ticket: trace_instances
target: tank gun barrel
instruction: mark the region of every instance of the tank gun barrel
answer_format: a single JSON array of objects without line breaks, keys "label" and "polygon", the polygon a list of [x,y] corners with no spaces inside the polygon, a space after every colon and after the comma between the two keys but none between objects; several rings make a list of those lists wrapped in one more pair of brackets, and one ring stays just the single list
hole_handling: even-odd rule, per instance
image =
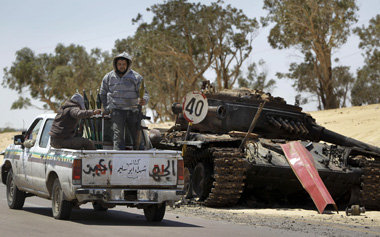
[{"label": "tank gun barrel", "polygon": [[[352,147],[356,147],[364,149],[364,150],[374,152],[380,154],[380,148],[363,142],[357,140],[340,134],[332,131],[321,126],[318,125],[312,127],[317,129],[320,131],[320,135],[319,139],[326,142],[343,146]],[[316,128],[316,126],[320,127]]]}]

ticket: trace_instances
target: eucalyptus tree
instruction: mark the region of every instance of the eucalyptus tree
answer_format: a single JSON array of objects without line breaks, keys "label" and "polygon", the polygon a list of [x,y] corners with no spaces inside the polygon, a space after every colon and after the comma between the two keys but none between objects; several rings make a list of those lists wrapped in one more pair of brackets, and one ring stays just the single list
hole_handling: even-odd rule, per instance
[{"label": "eucalyptus tree", "polygon": [[207,70],[211,74],[214,70],[216,77],[216,83],[219,89],[232,87],[238,78],[242,64],[252,50],[252,40],[258,27],[257,21],[244,15],[242,11],[227,5],[220,1],[207,5],[199,3],[191,3],[184,0],[172,0],[153,5],[148,9],[153,15],[151,22],[143,22],[141,13],[132,21],[139,26],[133,36],[126,39],[120,39],[115,42],[114,54],[126,49],[135,56],[135,67],[144,77],[151,94],[150,105],[155,111],[155,115],[164,120],[173,117],[169,106],[174,102],[179,102],[187,92],[198,89],[201,81],[206,79],[205,74]]},{"label": "eucalyptus tree", "polygon": [[338,82],[334,80],[333,74],[332,57],[333,51],[345,43],[350,32],[350,26],[357,21],[356,13],[358,8],[354,0],[265,0],[263,9],[268,10],[268,17],[262,18],[262,22],[265,26],[270,23],[274,23],[269,35],[268,40],[272,47],[280,49],[293,47],[299,50],[304,56],[304,62],[298,63],[292,63],[290,66],[290,72],[303,72],[307,74],[297,73],[289,78],[295,80],[294,85],[298,90],[310,92],[318,96],[322,108],[327,109],[335,108],[339,107],[338,92],[334,88]]},{"label": "eucalyptus tree", "polygon": [[268,74],[268,70],[267,70],[265,61],[261,59],[256,65],[255,61],[248,66],[246,75],[241,75],[238,80],[238,83],[239,87],[244,87],[252,89],[264,91],[269,93],[274,89],[276,82],[274,79],[271,79],[267,80]]},{"label": "eucalyptus tree", "polygon": [[33,106],[31,99],[38,100],[43,102],[43,108],[57,111],[60,104],[78,90],[82,91],[84,89],[95,91],[99,86],[103,76],[111,67],[110,57],[107,53],[97,49],[93,49],[89,55],[83,46],[73,45],[66,46],[59,44],[55,47],[55,52],[49,54],[45,53],[36,55],[30,48],[24,48],[17,51],[15,60],[10,68],[4,68],[4,77],[2,83],[4,87],[9,88],[18,92],[20,96],[12,105],[11,109],[19,109]]},{"label": "eucalyptus tree", "polygon": [[[297,98],[298,101],[302,101],[301,104],[305,104],[312,101],[308,95],[312,94],[316,96],[318,105],[318,109],[324,108],[323,101],[323,92],[321,89],[318,75],[315,69],[315,58],[311,53],[307,53],[305,56],[304,62],[300,63],[294,63],[290,64],[289,73],[278,73],[276,74],[278,78],[288,78],[293,80],[293,86],[298,93]],[[331,74],[331,80],[333,91],[337,105],[337,107],[344,107],[347,105],[349,94],[353,86],[355,79],[349,70],[349,67],[345,66],[337,66],[332,69]],[[308,94],[302,96],[301,92],[307,92]]]},{"label": "eucalyptus tree", "polygon": [[361,41],[358,47],[365,51],[364,56],[365,57],[364,66],[360,68],[357,72],[357,79],[351,93],[352,101],[351,101],[353,105],[380,103],[380,16],[379,14],[373,18],[369,22],[368,28],[363,26],[355,28],[354,32],[359,36]]}]

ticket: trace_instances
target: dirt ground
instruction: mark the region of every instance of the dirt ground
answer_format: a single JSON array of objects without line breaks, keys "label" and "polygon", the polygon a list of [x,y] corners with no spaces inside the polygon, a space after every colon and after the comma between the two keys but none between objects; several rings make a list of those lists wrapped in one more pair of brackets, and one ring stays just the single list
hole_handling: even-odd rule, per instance
[{"label": "dirt ground", "polygon": [[[201,206],[182,206],[179,208],[167,210],[174,213],[230,222],[250,225],[267,226],[274,228],[294,230],[299,231],[308,235],[310,234],[320,236],[380,236],[380,211],[369,211],[359,216],[346,216],[342,209],[338,214],[335,212],[328,212],[320,215],[316,210],[275,208],[271,209],[249,209],[242,207],[238,207],[230,209],[223,208],[219,209],[209,208]],[[316,119],[317,123],[331,130],[367,143],[380,147],[380,104],[373,105],[347,108],[312,112],[309,113]],[[4,150],[8,144],[12,143],[14,135],[19,133],[6,133],[0,134],[0,151]],[[160,127],[167,127],[172,124],[166,124],[164,125],[157,125]],[[158,127],[155,124],[148,127]],[[2,156],[0,156],[0,163],[2,163]]]},{"label": "dirt ground", "polygon": [[201,218],[205,219],[223,221],[231,223],[237,223],[242,225],[261,226],[284,230],[284,234],[288,230],[304,233],[307,236],[380,236],[380,212],[376,211],[369,211],[359,216],[346,216],[345,211],[335,212],[329,211],[319,215],[316,210],[275,208],[261,209],[247,209],[243,207],[231,208],[211,208],[200,206],[182,206],[180,208],[170,209],[167,211],[176,214]]},{"label": "dirt ground", "polygon": [[8,132],[6,133],[1,133],[0,136],[0,151],[1,151],[5,150],[8,145],[12,143],[13,143],[13,137],[16,135],[21,134],[21,132]]},{"label": "dirt ground", "polygon": [[323,111],[311,112],[310,113],[316,120],[318,124],[327,128],[333,131],[369,144],[374,145],[380,147],[380,104],[372,104],[374,105],[363,106],[359,106],[347,108],[328,110]]}]

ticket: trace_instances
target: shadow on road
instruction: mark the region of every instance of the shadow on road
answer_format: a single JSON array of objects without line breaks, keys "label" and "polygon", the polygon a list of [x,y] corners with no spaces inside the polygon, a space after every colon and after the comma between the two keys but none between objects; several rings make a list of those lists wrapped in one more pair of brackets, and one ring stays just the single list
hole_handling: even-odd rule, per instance
[{"label": "shadow on road", "polygon": [[[71,217],[69,221],[86,225],[93,225],[116,226],[148,226],[171,227],[199,227],[203,228],[202,226],[194,225],[181,222],[168,220],[164,218],[162,222],[148,222],[143,215],[125,212],[126,211],[110,210],[103,212],[97,212],[91,209],[78,209],[80,210],[72,209]],[[23,210],[32,213],[47,216],[53,219],[52,215],[51,208],[24,207]]]}]

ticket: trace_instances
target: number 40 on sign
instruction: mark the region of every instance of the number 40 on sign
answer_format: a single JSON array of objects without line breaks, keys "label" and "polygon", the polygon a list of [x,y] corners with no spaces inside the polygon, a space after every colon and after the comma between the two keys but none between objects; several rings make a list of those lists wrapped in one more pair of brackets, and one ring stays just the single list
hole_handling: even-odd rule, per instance
[{"label": "number 40 on sign", "polygon": [[197,124],[203,121],[207,114],[208,110],[208,104],[206,96],[203,93],[195,91],[187,94],[186,95],[183,100],[182,109],[183,114],[185,119],[189,122],[195,124]]}]

